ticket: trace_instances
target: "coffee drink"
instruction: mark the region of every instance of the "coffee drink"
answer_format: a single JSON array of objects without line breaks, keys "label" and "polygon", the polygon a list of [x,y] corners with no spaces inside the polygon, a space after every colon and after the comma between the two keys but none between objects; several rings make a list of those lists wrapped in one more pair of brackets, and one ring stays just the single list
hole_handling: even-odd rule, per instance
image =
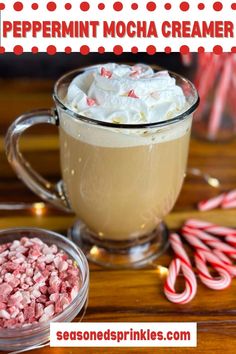
[{"label": "coffee drink", "polygon": [[[118,268],[142,267],[148,265],[165,251],[168,244],[168,230],[163,221],[164,217],[171,211],[181,190],[186,168],[192,117],[199,103],[198,93],[192,83],[179,75],[141,64],[131,65],[105,64],[72,71],[63,76],[55,83],[53,97],[56,107],[52,110],[39,110],[22,115],[9,128],[6,138],[6,150],[8,159],[17,174],[29,188],[44,200],[65,211],[74,212],[76,216],[75,222],[68,230],[68,236],[85,254],[88,260],[107,267]],[[19,150],[19,138],[26,129],[41,122],[59,126],[61,168],[62,178],[60,183],[53,184],[40,176],[23,157]]]},{"label": "coffee drink", "polygon": [[182,186],[187,160],[190,126],[185,126],[181,135],[173,138],[155,142],[151,138],[149,143],[131,146],[110,146],[95,145],[91,142],[85,142],[61,128],[60,132],[62,172],[67,194],[72,208],[81,220],[100,236],[106,238],[119,240],[131,238],[150,233],[163,218],[173,207]]},{"label": "coffee drink", "polygon": [[[163,218],[173,208],[182,186],[186,167],[191,123],[191,118],[162,127],[142,128],[141,124],[154,123],[173,118],[188,108],[181,88],[177,86],[174,79],[166,72],[153,73],[152,69],[145,65],[138,65],[131,67],[126,65],[108,64],[102,67],[97,67],[76,77],[69,85],[65,102],[69,109],[93,119],[93,124],[70,117],[63,111],[61,115],[60,128],[60,145],[62,174],[66,193],[72,209],[91,231],[102,239],[122,241],[131,239],[145,235],[153,231]],[[101,121],[114,123],[111,127],[96,125],[96,121]],[[132,123],[141,125],[132,127]],[[123,124],[130,124],[127,128]]]}]

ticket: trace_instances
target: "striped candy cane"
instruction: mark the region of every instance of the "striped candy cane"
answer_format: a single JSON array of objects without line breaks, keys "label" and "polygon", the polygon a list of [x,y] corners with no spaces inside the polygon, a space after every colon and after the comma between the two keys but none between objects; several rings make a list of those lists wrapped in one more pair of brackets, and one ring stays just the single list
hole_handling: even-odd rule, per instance
[{"label": "striped candy cane", "polygon": [[226,242],[228,242],[231,246],[236,247],[236,237],[233,235],[227,235],[225,238]]},{"label": "striped candy cane", "polygon": [[234,200],[229,201],[227,202],[223,202],[222,204],[222,208],[225,209],[231,209],[236,208],[236,199]]},{"label": "striped candy cane", "polygon": [[[184,236],[185,235],[189,235],[190,240],[191,239],[191,235],[196,237],[202,240],[207,245],[214,249],[217,249],[231,257],[231,258],[236,259],[236,248],[231,246],[230,245],[211,235],[204,231],[200,230],[192,229],[187,227],[183,227],[182,231]],[[197,239],[196,242],[198,241]]]},{"label": "striped candy cane", "polygon": [[218,249],[214,249],[213,251],[214,253],[226,266],[227,271],[231,274],[231,276],[235,277],[236,275],[236,265],[235,267],[229,257],[224,254],[223,252]]},{"label": "striped candy cane", "polygon": [[236,189],[232,190],[230,192],[226,193],[226,195],[224,199],[223,203],[228,203],[236,200]]},{"label": "striped candy cane", "polygon": [[212,223],[199,220],[195,219],[190,219],[186,221],[185,226],[192,227],[190,228],[204,230],[210,233],[214,234],[218,236],[222,236],[224,237],[228,235],[229,234],[232,236],[236,236],[236,229],[231,228],[227,227],[218,226],[218,225]]},{"label": "striped candy cane", "polygon": [[[196,265],[199,276],[199,277],[204,285],[205,284],[208,288],[216,290],[221,290],[227,288],[231,283],[231,277],[229,273],[226,269],[226,266],[222,264],[221,260],[214,254],[211,252],[203,250],[200,251],[197,251],[194,256]],[[207,262],[211,264],[214,269],[218,272],[220,276],[217,278],[213,278],[211,274],[209,272],[207,266]]]},{"label": "striped candy cane", "polygon": [[[182,234],[183,236],[189,244],[195,248],[197,252],[205,251],[209,252],[213,252],[218,258],[221,262],[220,262],[222,267],[226,269],[232,276],[236,276],[236,268],[232,263],[228,256],[224,254],[226,253],[231,254],[232,251],[232,247],[222,242],[216,238],[203,232],[199,230],[193,230],[185,228],[184,227]],[[207,244],[212,247],[213,247],[213,251],[207,246]],[[229,252],[225,252],[225,250],[227,251]],[[233,250],[236,251],[234,248]],[[205,243],[202,242],[204,241]]]},{"label": "striped candy cane", "polygon": [[222,193],[219,195],[215,197],[205,200],[199,202],[198,205],[198,209],[201,211],[205,211],[212,210],[219,207],[226,209],[236,208],[236,189],[233,190],[226,193]]},{"label": "striped candy cane", "polygon": [[[184,249],[183,245],[180,238],[178,234],[172,233],[169,238],[171,246],[176,256],[176,257],[171,263],[169,267],[169,271],[164,287],[164,292],[169,301],[180,304],[184,304],[189,302],[193,299],[196,294],[197,289],[197,285],[196,278],[194,273],[188,256]],[[175,289],[175,285],[177,277],[181,268],[185,279],[185,290],[181,293],[176,293]]]},{"label": "striped candy cane", "polygon": [[223,202],[225,197],[225,193],[224,193],[212,198],[211,198],[207,200],[200,201],[198,204],[198,209],[201,211],[205,211],[212,210],[221,206]]},{"label": "striped candy cane", "polygon": [[198,237],[194,237],[197,236],[192,233],[188,232],[188,230],[183,229],[181,233],[181,234],[185,239],[194,249],[199,251],[203,250],[210,251],[209,247],[202,242]]},{"label": "striped candy cane", "polygon": [[232,56],[228,56],[224,61],[223,63],[222,74],[220,78],[219,82],[217,85],[216,91],[209,120],[208,132],[208,136],[210,139],[214,139],[217,134],[217,133],[220,128],[222,121],[222,115],[226,101],[227,95],[229,91],[230,87],[231,75],[233,65]]}]

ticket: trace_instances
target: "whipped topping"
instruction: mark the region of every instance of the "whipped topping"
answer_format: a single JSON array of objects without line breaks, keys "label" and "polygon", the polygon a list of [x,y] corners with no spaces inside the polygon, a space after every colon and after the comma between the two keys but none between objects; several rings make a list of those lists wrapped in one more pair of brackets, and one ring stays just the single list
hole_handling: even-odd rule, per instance
[{"label": "whipped topping", "polygon": [[87,70],[73,79],[69,86],[65,104],[72,110],[82,115],[92,118],[96,120],[120,124],[139,124],[152,123],[170,119],[186,110],[186,100],[182,89],[176,85],[175,79],[171,77],[167,71],[154,72],[150,66],[142,64],[138,64],[133,66],[111,63],[93,67]]}]

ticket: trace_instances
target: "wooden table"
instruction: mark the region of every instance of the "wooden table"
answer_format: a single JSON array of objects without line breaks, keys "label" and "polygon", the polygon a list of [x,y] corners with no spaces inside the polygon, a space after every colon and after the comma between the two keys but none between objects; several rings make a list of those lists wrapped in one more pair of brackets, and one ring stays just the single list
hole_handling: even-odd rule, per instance
[{"label": "wooden table", "polygon": [[[168,302],[163,294],[163,279],[159,277],[156,270],[151,268],[121,271],[103,269],[90,263],[91,274],[89,304],[84,321],[104,322],[109,321],[131,322],[150,321],[196,321],[198,325],[198,348],[185,349],[172,348],[142,349],[146,353],[156,352],[161,353],[234,353],[236,342],[236,281],[234,280],[230,288],[223,291],[211,291],[199,282],[197,297],[188,305],[175,305]],[[221,190],[226,190],[235,187],[236,175],[236,140],[226,144],[210,144],[191,139],[189,167],[196,167],[221,179],[221,186],[219,190],[209,187],[202,179],[194,177],[187,177],[179,199],[174,210],[166,219],[168,226],[173,229],[180,227],[184,220],[189,217],[194,217],[236,227],[236,210],[226,211],[219,210],[201,213],[196,210],[196,202],[201,199],[215,195]],[[16,80],[14,81],[0,81],[0,203],[9,202],[28,202],[39,201],[37,196],[33,195],[16,177],[6,161],[3,149],[3,137],[8,126],[20,113],[41,107],[48,107],[52,105],[51,94],[53,83],[46,81],[38,81]],[[36,170],[52,181],[58,180],[60,176],[57,131],[56,127],[45,126],[31,129],[22,140],[21,146],[24,154],[29,160]],[[0,211],[0,228],[23,226],[36,226],[51,229],[65,234],[66,230],[73,222],[74,217],[50,208],[44,216],[33,215],[31,211]],[[64,353],[139,353],[141,349],[111,348],[107,349],[99,348],[76,349],[72,348],[58,349],[45,348],[41,350],[41,354]],[[168,266],[172,254],[169,252],[156,261],[163,266]]]}]

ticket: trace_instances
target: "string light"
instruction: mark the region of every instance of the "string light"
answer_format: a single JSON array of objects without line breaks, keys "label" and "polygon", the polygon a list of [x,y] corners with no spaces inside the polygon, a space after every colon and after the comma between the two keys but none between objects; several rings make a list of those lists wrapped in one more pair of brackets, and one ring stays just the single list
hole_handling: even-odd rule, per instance
[{"label": "string light", "polygon": [[33,212],[36,216],[40,216],[44,215],[46,211],[46,207],[45,203],[40,202],[38,203],[34,203],[32,208]]}]

